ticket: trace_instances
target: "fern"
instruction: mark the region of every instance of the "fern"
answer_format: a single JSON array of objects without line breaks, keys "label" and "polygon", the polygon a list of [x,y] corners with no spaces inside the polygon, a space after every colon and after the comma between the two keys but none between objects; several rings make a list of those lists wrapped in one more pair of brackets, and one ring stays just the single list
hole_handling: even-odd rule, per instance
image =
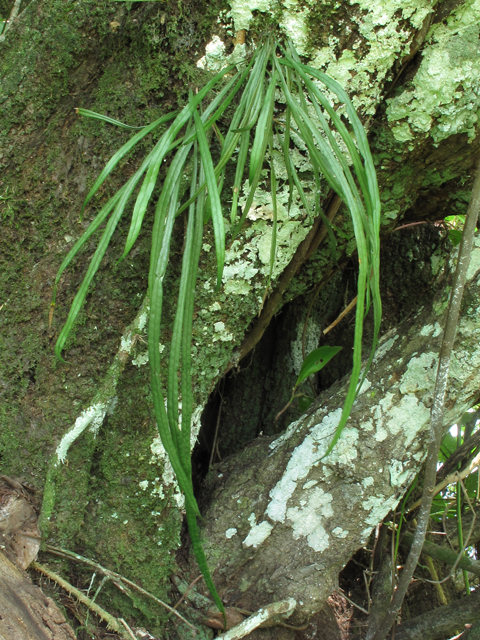
[{"label": "fern", "polygon": [[[164,160],[168,157],[170,165],[155,208],[148,283],[150,302],[148,345],[152,394],[158,430],[185,498],[187,520],[195,554],[212,596],[222,612],[223,607],[210,575],[200,540],[197,518],[200,514],[193,491],[190,452],[190,433],[193,404],[191,377],[191,343],[195,288],[204,227],[212,219],[217,263],[217,290],[221,285],[225,254],[225,231],[221,200],[224,171],[234,152],[238,150],[230,219],[233,225],[232,239],[238,234],[252,203],[268,154],[272,189],[276,188],[277,180],[273,167],[274,140],[278,141],[287,171],[291,203],[294,186],[307,210],[308,206],[302,186],[290,157],[291,130],[301,137],[307,147],[317,186],[313,216],[322,215],[318,187],[321,175],[346,204],[352,217],[359,258],[359,272],[352,376],[340,423],[328,450],[328,454],[340,436],[360,386],[361,346],[364,317],[371,302],[374,308],[374,337],[365,375],[371,362],[379,331],[381,312],[379,289],[379,247],[380,205],[376,176],[365,131],[347,95],[338,83],[319,71],[303,64],[290,43],[277,58],[278,43],[268,42],[254,53],[249,64],[239,71],[229,66],[213,77],[196,95],[190,94],[188,104],[176,114],[168,114],[137,132],[110,160],[95,182],[82,207],[82,212],[120,161],[149,133],[173,120],[135,173],[103,207],[63,261],[56,278],[53,302],[61,275],[88,239],[106,222],[95,252],[56,344],[56,354],[60,359],[65,343],[83,305],[90,285],[125,209],[142,179],[134,205],[123,257],[127,255],[137,239]],[[159,347],[165,273],[170,259],[170,246],[175,219],[188,208],[188,222],[168,369],[166,403],[162,388],[162,371]],[[320,89],[322,83],[345,107],[351,129],[342,120]],[[190,194],[186,202],[180,203],[180,180],[188,161],[191,166]],[[283,127],[274,118],[275,94],[279,89],[285,95],[286,107]],[[222,149],[216,166],[210,151],[208,136],[213,126],[220,138]],[[219,131],[226,108],[236,99],[238,104],[225,135]],[[274,222],[267,292],[275,261],[276,199],[273,193]],[[238,196],[247,171],[249,190],[243,212],[239,211]],[[210,92],[229,76],[229,80],[202,112],[202,106]],[[79,110],[82,116],[99,118],[118,126],[128,125],[86,110]],[[354,175],[337,141],[338,134],[347,148],[353,165]],[[328,226],[330,246],[335,257],[335,240],[332,229]],[[313,110],[323,130],[318,129],[309,114]],[[183,410],[179,416],[180,390]]]}]

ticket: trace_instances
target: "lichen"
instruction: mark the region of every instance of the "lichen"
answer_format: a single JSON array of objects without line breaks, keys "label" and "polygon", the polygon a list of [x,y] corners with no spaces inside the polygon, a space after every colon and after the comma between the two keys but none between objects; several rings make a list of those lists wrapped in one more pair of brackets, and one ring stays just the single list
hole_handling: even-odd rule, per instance
[{"label": "lichen", "polygon": [[302,501],[299,506],[288,508],[286,514],[286,518],[290,521],[293,531],[293,538],[298,539],[301,537],[306,537],[307,543],[314,551],[321,552],[328,548],[329,544],[329,536],[324,527],[325,520],[332,517],[334,513],[331,503],[333,499],[332,493],[326,493],[321,487],[317,487],[312,490],[306,490],[306,501]]},{"label": "lichen", "polygon": [[273,527],[268,521],[263,521],[257,525],[253,526],[250,531],[246,538],[244,539],[243,544],[246,547],[251,547],[256,548],[266,540],[272,531]]},{"label": "lichen", "polygon": [[[432,26],[429,35],[428,44],[424,47],[420,66],[412,81],[412,89],[406,90],[396,97],[388,101],[387,116],[396,139],[400,141],[415,139],[417,145],[423,134],[429,134],[436,145],[453,134],[467,133],[470,141],[475,137],[478,117],[480,86],[480,71],[474,62],[480,55],[479,40],[480,3],[476,0],[459,5],[447,19]],[[404,135],[407,130],[410,134]]]}]

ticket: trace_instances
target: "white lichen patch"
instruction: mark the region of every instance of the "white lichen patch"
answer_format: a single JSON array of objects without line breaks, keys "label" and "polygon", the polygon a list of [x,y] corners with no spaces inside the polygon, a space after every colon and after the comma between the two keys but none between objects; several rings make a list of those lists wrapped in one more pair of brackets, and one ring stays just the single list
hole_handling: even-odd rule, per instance
[{"label": "white lichen patch", "polygon": [[406,476],[404,471],[402,462],[398,460],[393,460],[390,465],[389,470],[391,486],[395,487],[396,486],[401,486]]},{"label": "white lichen patch", "polygon": [[362,481],[362,486],[366,489],[374,484],[374,478],[370,476],[365,478]]},{"label": "white lichen patch", "polygon": [[144,491],[148,488],[149,484],[149,482],[148,480],[144,480],[139,482],[139,488],[143,490]]},{"label": "white lichen patch", "polygon": [[162,478],[165,485],[173,485],[174,489],[174,499],[179,509],[183,508],[185,501],[185,499],[179,488],[173,469],[166,451],[165,450],[159,436],[154,438],[150,446],[150,449],[152,453],[152,457],[149,464],[160,464],[163,468]]},{"label": "white lichen patch", "polygon": [[271,0],[230,0],[229,4],[231,8],[230,15],[234,22],[234,26],[236,31],[245,29],[248,30],[253,18],[253,11],[268,12],[271,5]]},{"label": "white lichen patch", "polygon": [[360,430],[368,432],[373,431],[374,427],[373,420],[369,419],[360,424]]},{"label": "white lichen patch", "polygon": [[393,346],[395,342],[399,336],[397,335],[387,340],[377,348],[373,361],[374,362],[381,360],[384,356]]},{"label": "white lichen patch", "polygon": [[434,326],[432,325],[426,324],[428,325],[424,325],[420,331],[420,335],[426,337],[428,337],[434,330]]},{"label": "white lichen patch", "polygon": [[80,416],[76,420],[74,426],[65,434],[57,447],[56,452],[57,458],[61,463],[65,462],[70,445],[80,436],[87,427],[96,435],[105,417],[109,404],[101,402],[99,402],[92,405],[82,412]]},{"label": "white lichen patch", "polygon": [[332,535],[336,537],[341,539],[345,539],[348,535],[349,532],[345,530],[344,531],[341,527],[337,527],[332,530]]},{"label": "white lichen patch", "polygon": [[435,383],[438,355],[432,352],[426,352],[416,357],[412,357],[408,363],[406,372],[402,377],[401,383],[399,387],[400,392],[404,394],[413,393],[428,389],[432,389]]},{"label": "white lichen patch", "polygon": [[312,64],[324,69],[327,74],[337,79],[350,94],[354,94],[353,99],[355,106],[368,114],[373,114],[378,103],[383,82],[389,73],[396,59],[404,52],[408,50],[413,28],[417,30],[434,5],[433,0],[405,0],[400,4],[395,0],[385,0],[373,3],[369,0],[355,0],[352,4],[358,5],[362,11],[357,15],[358,31],[365,40],[364,49],[361,56],[355,55],[355,49],[359,46],[358,42],[353,44],[353,50],[345,49],[339,57],[335,39],[331,37],[327,46],[315,53]]},{"label": "white lichen patch", "polygon": [[142,332],[145,327],[148,319],[148,312],[145,312],[141,314],[138,320],[138,330]]},{"label": "white lichen patch", "polygon": [[[371,527],[375,526],[384,519],[387,514],[398,502],[398,498],[394,495],[388,497],[380,495],[374,495],[368,497],[362,504],[363,509],[370,512],[365,519],[365,523]],[[369,534],[371,529],[367,529]]]},{"label": "white lichen patch", "polygon": [[148,363],[149,359],[149,357],[148,352],[146,352],[142,354],[139,354],[136,358],[132,359],[132,364],[135,366],[139,367],[143,366]]},{"label": "white lichen patch", "polygon": [[317,552],[323,552],[329,545],[329,537],[323,525],[325,519],[329,518],[333,515],[333,511],[331,503],[333,499],[332,493],[325,493],[319,486],[309,493],[307,501],[299,507],[292,507],[287,510],[286,517],[292,524],[294,540],[306,536],[308,545]]},{"label": "white lichen patch", "polygon": [[271,452],[269,455],[273,455],[277,449],[281,447],[284,443],[288,441],[302,420],[298,420],[291,423],[283,434],[281,435],[268,446]]},{"label": "white lichen patch", "polygon": [[290,344],[290,354],[292,361],[294,374],[298,376],[304,361],[303,352],[303,344],[305,347],[305,354],[307,355],[317,348],[322,334],[322,327],[310,316],[307,322],[307,326],[305,332],[305,341],[304,338],[304,318],[297,324],[296,331],[296,337]]},{"label": "white lichen patch", "polygon": [[133,337],[131,332],[128,332],[127,334],[121,337],[121,339],[120,350],[124,352],[129,354],[131,351],[133,347],[134,342],[133,341]]},{"label": "white lichen patch", "polygon": [[227,539],[230,539],[237,534],[237,529],[235,528],[230,528],[226,530],[225,535]]},{"label": "white lichen patch", "polygon": [[266,521],[262,521],[261,523],[252,527],[249,533],[242,543],[247,547],[251,547],[256,548],[265,541],[270,534],[273,528],[271,524]]},{"label": "white lichen patch", "polygon": [[[270,492],[270,500],[265,513],[274,521],[284,522],[286,517],[287,505],[295,490],[299,481],[307,477],[312,467],[317,466],[327,450],[341,417],[342,409],[340,408],[335,411],[327,414],[319,424],[313,425],[310,432],[299,446],[294,449],[291,456],[286,469],[281,479]],[[336,465],[351,466],[357,455],[356,444],[358,437],[358,429],[345,427],[334,449],[326,460],[326,465]]]},{"label": "white lichen patch", "polygon": [[[362,385],[358,393],[359,396],[363,394],[371,388],[372,384],[368,379],[369,378],[365,378],[363,381]],[[362,372],[360,378],[363,374],[363,372]]]},{"label": "white lichen patch", "polygon": [[213,338],[213,342],[214,341],[220,340],[225,342],[234,340],[234,335],[226,328],[224,322],[219,321],[219,322],[214,323],[214,328],[215,334]]},{"label": "white lichen patch", "polygon": [[213,72],[217,72],[223,68],[226,64],[226,57],[225,44],[218,36],[214,36],[211,42],[206,45],[206,53],[201,59],[197,61],[197,67],[199,68],[208,70]]},{"label": "white lichen patch", "polygon": [[474,278],[478,271],[480,271],[480,237],[477,236],[474,241],[474,246],[471,253],[469,266],[467,272],[467,282]]},{"label": "white lichen patch", "polygon": [[407,449],[416,437],[428,426],[430,419],[430,412],[428,408],[413,395],[406,395],[401,399],[400,403],[392,408],[389,412],[389,418],[386,427],[390,434],[395,435],[402,433],[404,440],[404,445]]},{"label": "white lichen patch", "polygon": [[383,442],[388,436],[388,432],[381,426],[377,426],[376,433],[375,431],[374,437],[377,442]]}]

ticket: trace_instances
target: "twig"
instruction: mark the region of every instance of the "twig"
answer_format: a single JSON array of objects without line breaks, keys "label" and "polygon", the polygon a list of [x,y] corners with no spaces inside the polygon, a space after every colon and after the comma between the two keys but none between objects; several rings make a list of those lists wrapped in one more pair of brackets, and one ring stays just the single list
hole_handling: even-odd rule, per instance
[{"label": "twig", "polygon": [[125,629],[130,640],[137,640],[137,639],[132,630],[123,618],[120,618],[119,620],[125,628]]},{"label": "twig", "polygon": [[418,517],[418,524],[410,551],[396,590],[384,619],[377,628],[367,632],[367,640],[383,640],[392,626],[403,601],[422,550],[431,509],[435,486],[437,464],[443,431],[444,403],[450,362],[470,258],[475,230],[480,209],[480,161],[477,169],[458,254],[458,258],[446,324],[440,352],[431,413],[430,431],[422,500]]},{"label": "twig", "polygon": [[334,322],[329,325],[323,332],[324,336],[325,335],[337,325],[355,306],[357,303],[358,296],[355,296],[355,297],[349,304],[339,315]]},{"label": "twig", "polygon": [[345,593],[342,589],[338,589],[341,591],[343,599],[344,598],[353,606],[365,614],[368,615],[369,613],[368,611],[359,605],[357,604],[348,597],[347,597]]},{"label": "twig", "polygon": [[127,640],[131,640],[117,619],[100,607],[84,594],[54,572],[35,561],[29,565],[34,569],[42,573],[55,582],[82,603],[87,606],[88,609],[93,611],[102,619],[107,623],[108,627],[120,635]]},{"label": "twig", "polygon": [[263,607],[250,617],[234,627],[230,630],[218,637],[218,640],[239,640],[245,637],[255,629],[267,621],[277,617],[288,618],[296,607],[296,601],[289,597],[288,599],[270,604]]},{"label": "twig", "polygon": [[175,615],[191,628],[192,630],[197,631],[197,629],[172,607],[164,602],[135,583],[117,573],[107,569],[94,561],[84,557],[79,554],[60,548],[49,545],[46,545],[46,550],[52,554],[86,564],[94,568],[98,571],[111,579],[113,583],[117,586],[117,580],[130,586],[134,589],[158,603]]},{"label": "twig", "polygon": [[[437,484],[433,490],[433,497],[442,491],[447,486],[457,481],[462,480],[469,475],[470,475],[475,468],[480,466],[480,451],[462,471],[456,471],[448,475],[441,483]],[[407,514],[416,509],[421,505],[422,499],[418,499],[409,509]]]},{"label": "twig", "polygon": [[201,574],[195,578],[191,584],[190,584],[177,602],[172,609],[177,610],[180,605],[184,599],[186,599],[189,593],[193,588],[195,584],[204,576]]}]

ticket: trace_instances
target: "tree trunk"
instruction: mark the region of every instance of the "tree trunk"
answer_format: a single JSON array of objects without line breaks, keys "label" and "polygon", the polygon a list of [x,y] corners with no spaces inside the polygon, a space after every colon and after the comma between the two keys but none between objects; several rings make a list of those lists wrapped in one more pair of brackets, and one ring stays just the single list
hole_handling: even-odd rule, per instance
[{"label": "tree trunk", "polygon": [[[340,381],[322,394],[307,413],[291,425],[280,437],[258,438],[241,453],[211,471],[209,489],[212,493],[212,502],[205,514],[205,542],[222,596],[230,605],[252,610],[271,601],[293,596],[297,601],[299,610],[307,616],[317,612],[335,587],[338,574],[355,551],[367,542],[373,527],[384,519],[395,506],[420,469],[426,453],[432,397],[445,317],[446,292],[442,293],[433,305],[385,336],[340,439],[332,453],[324,457],[339,421],[348,380]],[[452,364],[450,389],[447,400],[446,429],[478,400],[480,344],[478,338],[480,332],[479,299],[480,241],[477,240],[471,263],[470,278],[471,282],[458,331]]]},{"label": "tree trunk", "polygon": [[[44,539],[83,552],[166,600],[180,540],[183,503],[152,418],[145,353],[146,289],[150,240],[144,231],[132,253],[118,264],[129,222],[121,221],[65,353],[66,365],[56,362],[52,350],[96,243],[92,239],[61,281],[52,325],[49,318],[53,281],[62,259],[102,205],[133,172],[150,143],[124,161],[81,218],[82,201],[103,166],[130,135],[123,130],[76,116],[75,108],[84,107],[134,125],[146,124],[185,103],[189,91],[205,84],[211,68],[241,43],[231,34],[247,29],[247,46],[260,42],[275,19],[278,33],[290,36],[301,56],[339,80],[353,99],[369,133],[381,190],[383,234],[387,235],[397,224],[441,219],[450,213],[465,213],[479,141],[477,133],[478,85],[478,9],[475,4],[423,2],[418,6],[365,2],[272,9],[260,2],[254,17],[241,1],[219,2],[86,3],[82,0],[32,0],[0,40],[0,211],[4,224],[1,248],[0,299],[0,451],[2,472],[45,489],[42,528]],[[337,448],[326,461],[319,461],[341,407],[342,382],[279,441],[259,440],[229,462],[224,472],[225,496],[215,495],[205,520],[210,558],[224,596],[251,606],[295,593],[302,614],[318,611],[335,582],[336,573],[398,499],[421,463],[430,385],[440,333],[428,311],[400,331],[384,342],[384,352]],[[216,295],[213,230],[205,236],[197,292],[194,332],[195,438],[208,398],[225,371],[237,368],[241,356],[249,355],[280,308],[329,279],[328,292],[307,324],[306,345],[316,347],[322,330],[342,308],[346,280],[339,271],[346,265],[356,272],[352,223],[343,206],[335,219],[339,261],[333,264],[321,224],[305,216],[298,202],[280,221],[271,302],[258,317],[267,278],[271,224],[261,216],[272,200],[262,184],[248,228],[229,250],[222,290]],[[262,432],[275,434],[274,420],[295,380],[302,358],[296,318],[294,341],[285,332],[283,354],[263,343],[265,394],[246,392],[246,407],[263,415],[231,439],[237,449]],[[385,263],[386,326],[393,326],[399,318],[399,295],[407,297],[407,270]],[[176,300],[183,231],[180,224],[173,239],[177,257],[167,274],[163,343],[166,358]],[[408,279],[428,283],[443,268],[441,249],[432,256],[419,252],[411,235]],[[472,344],[471,355],[460,355],[453,375],[450,418],[457,417],[473,397],[474,363],[464,391],[457,384],[464,372],[463,362],[477,353]],[[126,596],[107,589],[99,594],[126,617],[141,615]],[[207,56],[205,72],[196,65],[216,35],[227,44],[226,52]],[[161,610],[142,604],[144,623],[160,630],[164,618]],[[347,358],[324,374],[325,385],[344,374],[350,365]],[[411,309],[428,303],[427,285],[419,293]],[[326,211],[333,198],[324,184],[320,202]],[[305,451],[309,456],[299,471],[294,463]],[[283,207],[289,189],[283,184],[278,197]],[[464,317],[465,326],[476,328],[476,317]]]}]

